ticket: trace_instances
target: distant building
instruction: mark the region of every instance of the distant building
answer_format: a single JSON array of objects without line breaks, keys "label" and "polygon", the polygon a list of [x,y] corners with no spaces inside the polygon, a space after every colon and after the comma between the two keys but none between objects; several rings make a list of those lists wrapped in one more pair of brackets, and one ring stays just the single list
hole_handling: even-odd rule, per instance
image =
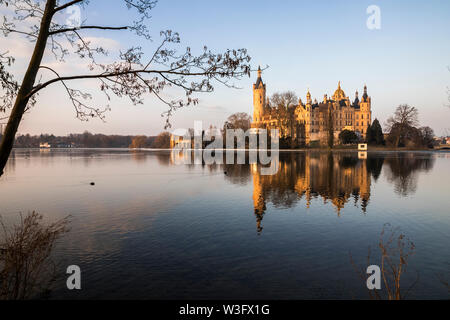
[{"label": "distant building", "polygon": [[39,147],[45,149],[51,148],[51,145],[47,142],[43,143],[40,143]]},{"label": "distant building", "polygon": [[186,149],[191,149],[192,147],[192,139],[185,138],[185,137],[172,134],[171,133],[170,140],[170,148],[172,149],[176,147]]},{"label": "distant building", "polygon": [[280,128],[278,123],[288,123],[289,121],[280,120],[277,115],[275,106],[271,106],[266,97],[266,85],[262,80],[262,72],[259,67],[257,81],[253,86],[253,117],[252,128],[276,129],[280,130],[280,135],[287,137],[291,137],[302,143],[309,144],[315,141],[326,144],[327,138],[329,134],[330,120],[336,139],[342,130],[350,130],[354,131],[363,138],[365,138],[368,127],[371,123],[372,116],[371,111],[371,98],[367,92],[367,86],[364,86],[364,92],[360,101],[357,90],[353,103],[341,88],[340,81],[337,89],[330,98],[325,94],[322,103],[312,99],[309,89],[306,96],[306,104],[299,99],[298,104],[295,108],[294,117],[295,125]]},{"label": "distant building", "polygon": [[171,134],[170,139],[170,148],[172,149],[176,147],[184,149],[202,149],[206,147],[209,143],[209,141],[205,141],[205,135],[211,132],[216,128],[210,127],[206,132],[203,130],[200,135],[195,136],[195,131],[191,128],[187,130],[184,134]]},{"label": "distant building", "polygon": [[73,143],[68,143],[60,142],[62,143],[57,143],[56,146],[56,148],[72,148],[76,145]]}]

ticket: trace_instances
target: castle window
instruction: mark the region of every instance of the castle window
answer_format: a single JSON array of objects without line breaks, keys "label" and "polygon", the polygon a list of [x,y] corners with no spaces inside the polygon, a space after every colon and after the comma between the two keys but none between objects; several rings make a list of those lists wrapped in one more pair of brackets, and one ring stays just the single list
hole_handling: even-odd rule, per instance
[{"label": "castle window", "polygon": [[357,126],[359,126],[359,122],[357,120],[356,125]]},{"label": "castle window", "polygon": [[364,119],[364,115],[361,115],[361,119]]}]

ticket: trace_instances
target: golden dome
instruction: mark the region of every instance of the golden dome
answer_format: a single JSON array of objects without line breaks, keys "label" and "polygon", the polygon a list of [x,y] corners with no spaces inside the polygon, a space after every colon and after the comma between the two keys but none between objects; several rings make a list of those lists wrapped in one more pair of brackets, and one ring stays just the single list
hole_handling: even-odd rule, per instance
[{"label": "golden dome", "polygon": [[337,101],[341,101],[339,100],[345,99],[346,96],[343,90],[342,90],[340,85],[340,81],[339,81],[337,90],[335,92],[333,96],[333,100]]}]

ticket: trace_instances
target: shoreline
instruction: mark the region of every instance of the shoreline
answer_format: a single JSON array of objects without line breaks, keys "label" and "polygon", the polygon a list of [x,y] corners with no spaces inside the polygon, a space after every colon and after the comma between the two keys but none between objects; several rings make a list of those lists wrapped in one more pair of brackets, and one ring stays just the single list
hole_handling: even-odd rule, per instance
[{"label": "shoreline", "polygon": [[[402,148],[380,147],[370,147],[366,150],[358,150],[357,148],[343,147],[331,148],[333,149],[325,148],[306,148],[284,149],[276,149],[277,151],[282,152],[305,152],[309,151],[320,152],[390,152],[450,152],[450,145],[449,148],[436,149],[422,148]],[[44,151],[61,150],[111,150],[134,151],[171,151],[174,149],[166,148],[128,148],[124,147],[120,148],[98,147],[65,148],[43,148],[35,147],[25,148],[19,147],[17,148],[13,148],[13,150],[40,150]],[[217,151],[254,151],[265,150],[270,151],[270,149],[214,149]],[[207,149],[182,149],[178,151],[190,151],[205,150]]]}]

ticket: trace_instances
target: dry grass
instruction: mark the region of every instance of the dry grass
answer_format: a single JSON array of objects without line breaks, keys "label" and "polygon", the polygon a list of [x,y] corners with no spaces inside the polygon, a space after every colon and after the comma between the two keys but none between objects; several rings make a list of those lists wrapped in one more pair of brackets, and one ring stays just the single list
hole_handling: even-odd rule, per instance
[{"label": "dry grass", "polygon": [[[417,273],[417,279],[411,284],[407,290],[403,291],[401,284],[401,278],[406,272],[408,264],[408,259],[414,254],[415,250],[414,243],[401,232],[399,228],[393,228],[387,223],[383,228],[380,237],[378,246],[380,250],[380,261],[378,264],[381,270],[382,290],[368,290],[371,299],[382,300],[400,300],[404,299],[417,283],[419,278]],[[366,273],[367,266],[372,265],[371,261],[371,250],[369,246],[367,260],[367,264],[366,268],[358,268],[351,257],[351,262],[365,284],[368,277]]]},{"label": "dry grass", "polygon": [[68,231],[69,217],[63,219],[53,223],[47,224],[43,223],[43,216],[33,211],[25,217],[20,216],[20,223],[9,227],[0,218],[0,225],[3,232],[0,236],[0,300],[23,300],[37,295],[47,289],[55,274],[55,264],[51,261],[50,256],[56,240]]}]

